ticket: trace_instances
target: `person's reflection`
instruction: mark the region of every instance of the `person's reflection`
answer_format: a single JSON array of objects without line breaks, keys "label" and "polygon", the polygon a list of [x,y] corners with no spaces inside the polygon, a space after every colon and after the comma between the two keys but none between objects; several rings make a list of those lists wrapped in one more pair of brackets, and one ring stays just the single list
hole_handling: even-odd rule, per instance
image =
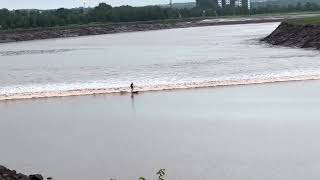
[{"label": "person's reflection", "polygon": [[135,99],[134,94],[135,93],[131,93],[131,102],[132,110],[134,111],[134,115],[136,113],[135,106],[135,101],[134,97]]}]

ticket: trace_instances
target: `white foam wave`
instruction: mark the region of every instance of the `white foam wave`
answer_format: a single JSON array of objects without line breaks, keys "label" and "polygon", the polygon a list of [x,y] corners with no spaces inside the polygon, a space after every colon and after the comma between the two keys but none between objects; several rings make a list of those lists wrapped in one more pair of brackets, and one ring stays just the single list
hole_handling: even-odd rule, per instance
[{"label": "white foam wave", "polygon": [[76,50],[74,49],[48,49],[46,50],[27,50],[11,51],[0,51],[0,56],[12,56],[23,55],[27,55],[44,54],[53,54],[67,52]]},{"label": "white foam wave", "polygon": [[[101,94],[120,93],[130,93],[130,87],[119,84],[113,84],[111,85],[104,82],[92,82],[90,83],[81,83],[63,84],[41,85],[34,85],[19,87],[12,87],[0,88],[0,100],[25,99],[35,98],[56,97],[76,96],[85,95]],[[202,81],[188,81],[170,84],[170,83],[159,82],[151,84],[140,85],[135,89],[140,92],[153,91],[170,90],[179,89],[200,88],[222,86],[247,85],[252,84],[257,84],[279,82],[295,81],[310,80],[320,80],[320,74],[309,74],[297,75],[293,76],[292,73],[286,72],[280,74],[259,75],[247,77],[229,78],[218,79],[214,80]]]}]

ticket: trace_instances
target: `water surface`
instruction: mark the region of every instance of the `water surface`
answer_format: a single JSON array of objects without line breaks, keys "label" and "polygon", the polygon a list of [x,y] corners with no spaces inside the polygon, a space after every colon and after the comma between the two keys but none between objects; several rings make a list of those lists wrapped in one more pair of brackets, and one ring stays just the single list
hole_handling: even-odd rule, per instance
[{"label": "water surface", "polygon": [[303,179],[314,180],[319,179],[320,155],[320,144],[318,140],[320,125],[319,119],[320,115],[319,109],[320,101],[318,97],[320,86],[320,81],[310,81],[245,86],[143,93],[133,98],[127,95],[121,96],[105,95],[27,100],[0,102],[0,134],[2,138],[0,151],[2,164],[26,173],[42,173],[60,180],[68,180],[72,179],[85,180],[91,179],[102,180],[114,178],[121,180],[132,180],[144,175],[149,179],[156,179],[155,172],[161,168],[165,168],[167,172],[167,180],[173,180],[182,179],[186,180],[203,179],[237,180],[241,179],[254,180],[299,180]]},{"label": "water surface", "polygon": [[[0,131],[1,143],[0,154],[1,164],[25,173],[40,173],[61,180],[109,179],[130,180],[143,176],[155,180],[155,172],[161,168],[167,169],[167,180],[219,179],[224,180],[299,180],[303,179],[314,180],[319,179],[320,155],[320,144],[318,140],[320,126],[319,113],[320,100],[318,96],[320,87],[320,81],[293,82],[240,86],[229,86],[201,89],[149,92],[145,92],[133,97],[128,95],[112,94],[73,97],[4,101],[0,101]],[[181,88],[258,83],[293,80],[318,79],[320,72],[319,51],[275,47],[269,46],[258,41],[277,27],[278,23],[205,27],[95,36],[4,44],[0,44],[0,98],[33,96],[38,93],[51,96],[67,93],[92,92],[83,89],[102,89],[105,93],[126,90],[132,81],[139,86],[139,90],[155,90]]]},{"label": "water surface", "polygon": [[81,90],[104,89],[103,93],[125,91],[129,91],[128,85],[133,82],[138,86],[140,91],[209,86],[266,82],[308,79],[319,79],[320,73],[320,55],[319,51],[305,50],[290,48],[277,48],[260,43],[259,39],[271,33],[279,23],[266,23],[262,24],[256,24],[202,27],[143,32],[114,34],[38,41],[0,44],[0,99],[17,98],[21,95],[32,97],[35,93],[50,92],[41,96],[53,96],[60,95],[69,90],[76,90],[70,94],[95,93]]}]

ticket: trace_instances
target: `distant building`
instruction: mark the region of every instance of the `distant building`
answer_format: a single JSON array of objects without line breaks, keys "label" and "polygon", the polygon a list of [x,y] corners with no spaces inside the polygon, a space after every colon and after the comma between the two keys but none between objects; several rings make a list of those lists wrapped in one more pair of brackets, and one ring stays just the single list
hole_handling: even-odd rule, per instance
[{"label": "distant building", "polygon": [[230,5],[231,3],[230,4],[231,0],[218,0],[218,6],[222,8],[226,6],[226,5]]},{"label": "distant building", "polygon": [[247,7],[249,11],[251,8],[251,0],[236,0],[235,5],[236,6],[243,7]]},{"label": "distant building", "polygon": [[242,0],[236,0],[235,2],[235,6],[242,7]]},{"label": "distant building", "polygon": [[229,5],[237,7],[247,7],[250,11],[251,7],[251,0],[218,0],[218,6],[222,8],[226,5]]},{"label": "distant building", "polygon": [[214,8],[221,7],[219,8],[232,7],[246,7],[249,11],[251,8],[251,0],[196,0],[196,4],[198,7],[207,8],[212,7],[210,8]]},{"label": "distant building", "polygon": [[[172,8],[177,9],[191,9],[197,6],[196,3],[197,2],[189,2],[185,3],[172,3]],[[162,5],[157,5],[164,8],[168,8],[171,6],[168,4],[164,4]]]},{"label": "distant building", "polygon": [[218,6],[223,7],[223,3],[222,0],[218,0]]}]

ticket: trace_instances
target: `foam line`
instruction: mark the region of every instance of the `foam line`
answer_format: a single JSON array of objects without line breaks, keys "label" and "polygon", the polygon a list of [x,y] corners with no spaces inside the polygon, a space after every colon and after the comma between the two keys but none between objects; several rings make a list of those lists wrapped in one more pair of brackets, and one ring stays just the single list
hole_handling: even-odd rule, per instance
[{"label": "foam line", "polygon": [[[231,86],[242,85],[259,84],[267,83],[284,82],[294,81],[313,80],[320,80],[320,75],[302,75],[298,76],[285,76],[279,77],[257,78],[248,79],[226,80],[207,81],[199,82],[181,83],[173,84],[169,84],[149,85],[137,87],[135,90],[142,92],[154,91],[169,90],[181,89],[200,88],[212,87],[223,86]],[[87,95],[102,94],[114,94],[116,93],[121,94],[130,93],[130,87],[115,87],[113,88],[90,88],[66,90],[55,90],[32,92],[5,93],[0,93],[0,100],[30,99],[35,98],[62,97],[73,96]]]}]

